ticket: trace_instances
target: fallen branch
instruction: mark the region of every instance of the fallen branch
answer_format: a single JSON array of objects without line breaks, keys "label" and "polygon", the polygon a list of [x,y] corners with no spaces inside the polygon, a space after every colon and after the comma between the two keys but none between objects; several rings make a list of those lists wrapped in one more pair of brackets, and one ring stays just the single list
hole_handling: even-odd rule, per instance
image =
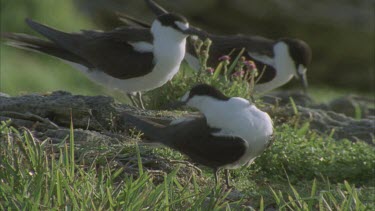
[{"label": "fallen branch", "polygon": [[[73,95],[66,92],[58,91],[48,95],[26,95],[18,97],[8,97],[0,95],[0,120],[11,120],[14,127],[24,127],[28,128],[41,138],[50,138],[57,141],[62,139],[68,136],[72,114],[75,131],[75,138],[77,142],[98,141],[102,139],[117,141],[124,141],[128,135],[129,126],[122,120],[122,113],[127,112],[136,115],[144,116],[156,120],[161,123],[165,124],[178,117],[180,113],[164,111],[166,112],[142,110],[126,105],[115,102],[113,98],[101,96],[91,96]],[[350,117],[330,111],[323,110],[318,108],[312,108],[297,106],[299,119],[300,122],[309,121],[311,129],[315,130],[321,133],[329,133],[333,130],[335,131],[334,136],[337,140],[345,138],[354,141],[361,140],[373,145],[375,123],[374,119],[366,119],[356,120]],[[272,106],[264,108],[271,116],[279,122],[285,122],[295,115],[291,106],[280,106],[275,109]]]}]

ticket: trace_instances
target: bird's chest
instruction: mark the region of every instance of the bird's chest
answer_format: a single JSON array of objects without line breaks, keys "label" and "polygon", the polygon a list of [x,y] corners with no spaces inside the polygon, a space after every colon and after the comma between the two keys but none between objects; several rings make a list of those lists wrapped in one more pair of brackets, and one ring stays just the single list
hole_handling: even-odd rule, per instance
[{"label": "bird's chest", "polygon": [[166,80],[170,80],[177,73],[179,69],[185,53],[185,41],[181,44],[174,45],[166,44],[158,46],[155,46],[155,50],[154,52],[155,58],[154,63],[155,61],[155,66],[152,72],[154,76],[154,77],[163,78]]},{"label": "bird's chest", "polygon": [[[267,126],[266,122],[261,118],[260,118],[255,115],[244,115],[243,113],[239,113],[234,119],[232,116],[231,121],[224,121],[222,127],[229,131],[234,135],[243,138],[247,143],[249,147],[247,154],[255,155],[264,150],[267,145],[268,137],[273,132]],[[229,120],[231,118],[226,118]]]}]

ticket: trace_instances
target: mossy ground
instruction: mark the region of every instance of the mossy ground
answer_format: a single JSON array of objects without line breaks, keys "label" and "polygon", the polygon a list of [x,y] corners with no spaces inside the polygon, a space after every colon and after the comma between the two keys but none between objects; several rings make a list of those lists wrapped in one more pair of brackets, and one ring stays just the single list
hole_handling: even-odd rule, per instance
[{"label": "mossy ground", "polygon": [[48,141],[36,140],[29,131],[18,131],[2,122],[0,143],[1,171],[1,185],[0,192],[2,209],[13,208],[57,209],[64,208],[97,209],[143,209],[150,207],[160,210],[171,209],[189,209],[195,210],[216,209],[241,209],[249,205],[256,209],[260,209],[271,206],[276,208],[297,210],[318,209],[362,210],[375,208],[374,196],[374,185],[375,149],[362,142],[354,143],[343,140],[334,140],[324,135],[319,135],[308,130],[301,130],[285,125],[276,127],[276,140],[272,146],[250,166],[231,171],[231,181],[237,191],[228,190],[223,186],[216,187],[215,196],[212,191],[214,187],[212,171],[202,166],[202,175],[181,164],[173,164],[166,173],[149,170],[141,163],[151,156],[172,160],[188,160],[179,153],[167,148],[151,148],[139,143],[139,148],[135,143],[140,134],[134,133],[130,143],[126,142],[113,145],[84,145],[74,143],[74,134],[54,147],[54,153]]}]

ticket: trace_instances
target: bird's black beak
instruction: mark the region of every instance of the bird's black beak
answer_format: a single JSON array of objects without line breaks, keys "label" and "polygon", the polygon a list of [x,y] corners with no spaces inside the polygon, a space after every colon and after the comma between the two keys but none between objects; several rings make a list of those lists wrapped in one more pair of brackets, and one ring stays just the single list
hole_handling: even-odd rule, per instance
[{"label": "bird's black beak", "polygon": [[306,74],[301,74],[300,77],[300,79],[302,83],[304,90],[305,94],[306,92],[307,94],[308,82]]},{"label": "bird's black beak", "polygon": [[196,35],[197,34],[196,29],[192,28],[188,28],[188,29],[182,31],[184,34],[189,35]]},{"label": "bird's black beak", "polygon": [[303,65],[299,65],[297,71],[296,77],[300,80],[301,80],[305,94],[306,92],[307,94],[308,82],[306,74],[306,69]]}]

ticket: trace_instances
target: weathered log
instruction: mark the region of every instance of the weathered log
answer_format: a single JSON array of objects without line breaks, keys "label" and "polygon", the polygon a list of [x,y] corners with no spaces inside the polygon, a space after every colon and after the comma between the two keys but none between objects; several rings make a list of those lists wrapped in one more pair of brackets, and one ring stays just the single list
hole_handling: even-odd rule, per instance
[{"label": "weathered log", "polygon": [[[26,95],[18,97],[14,97],[0,96],[0,120],[12,119],[12,126],[19,127],[26,127],[30,129],[40,138],[50,138],[57,141],[69,136],[69,128],[72,120],[75,130],[75,138],[77,142],[108,140],[113,141],[126,140],[128,126],[122,121],[122,112],[129,112],[136,115],[140,115],[155,119],[166,123],[174,119],[182,113],[177,112],[141,110],[130,106],[118,103],[112,97],[73,95],[69,93],[61,91],[57,91],[47,95]],[[375,119],[363,119],[357,120],[347,116],[330,111],[323,110],[318,108],[312,108],[297,106],[299,119],[300,122],[309,121],[311,129],[315,130],[321,133],[328,133],[335,129],[334,138],[339,139],[348,139],[354,141],[362,140],[370,144],[374,144],[374,137]],[[271,117],[275,119],[279,122],[285,122],[296,115],[291,105],[278,106],[276,109],[272,106],[262,108],[270,113]]]}]

